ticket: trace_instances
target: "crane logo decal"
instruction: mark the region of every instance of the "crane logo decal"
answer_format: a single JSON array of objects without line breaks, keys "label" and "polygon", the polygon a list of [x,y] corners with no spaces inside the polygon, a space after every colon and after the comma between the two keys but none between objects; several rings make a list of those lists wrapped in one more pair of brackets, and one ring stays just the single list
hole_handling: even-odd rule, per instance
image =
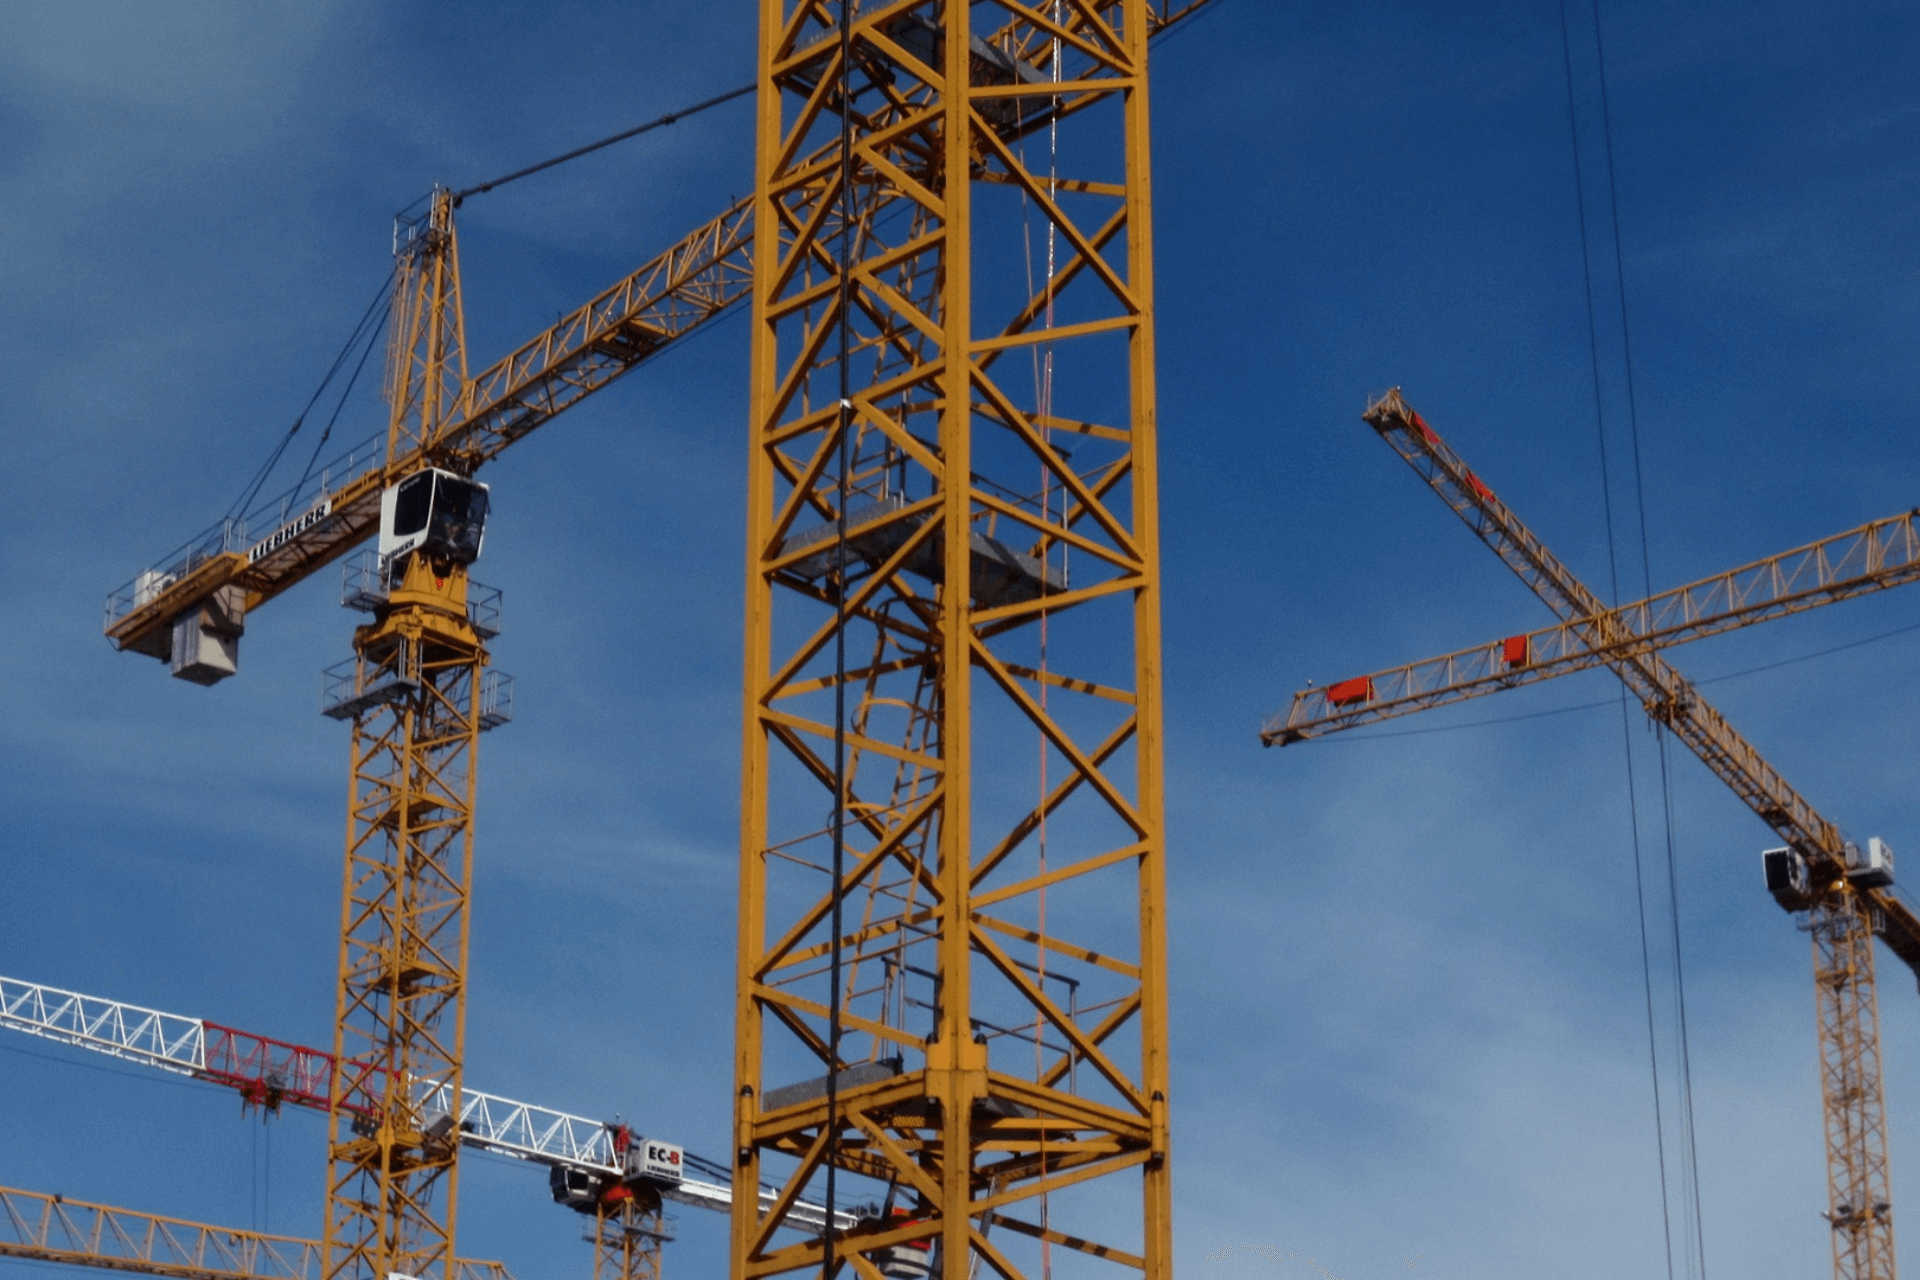
[{"label": "crane logo decal", "polygon": [[284,525],[249,549],[246,556],[250,564],[258,562],[262,557],[283,546],[332,516],[332,502],[330,497],[321,500],[311,509],[296,519]]}]

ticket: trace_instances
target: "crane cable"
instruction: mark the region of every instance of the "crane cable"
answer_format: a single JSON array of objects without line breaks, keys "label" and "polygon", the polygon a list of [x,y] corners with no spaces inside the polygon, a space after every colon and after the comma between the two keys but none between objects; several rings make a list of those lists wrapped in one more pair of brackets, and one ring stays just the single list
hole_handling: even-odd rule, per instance
[{"label": "crane cable", "polygon": [[520,179],[584,156],[625,140],[677,122],[753,92],[757,85],[751,82],[745,85],[661,116],[655,119],[500,177],[452,193],[452,201],[456,207],[469,196],[488,192]]},{"label": "crane cable", "polygon": [[[1671,734],[1667,727],[1655,721],[1669,896],[1669,924],[1674,960],[1676,1025],[1680,1054],[1684,1155],[1692,1213],[1687,1222],[1694,1238],[1688,1258],[1689,1270],[1697,1260],[1701,1280],[1706,1276],[1693,1091],[1679,909],[1670,756]],[[1634,479],[1641,562],[1643,596],[1651,593],[1650,546],[1647,523],[1643,460],[1639,430],[1628,302],[1621,238],[1616,171],[1611,136],[1611,116],[1599,0],[1590,0],[1601,106],[1602,141],[1606,165],[1610,223],[1622,342],[1622,361]]]},{"label": "crane cable", "polygon": [[[1704,1242],[1700,1228],[1699,1186],[1679,922],[1668,739],[1662,730],[1658,738],[1659,778],[1666,851],[1670,933],[1675,956],[1676,1015],[1680,1054],[1682,1204],[1692,1211],[1683,1215],[1683,1255],[1689,1275],[1698,1259],[1701,1280],[1705,1277]],[[1619,568],[1606,435],[1591,254],[1580,156],[1569,17],[1566,0],[1560,0],[1563,55],[1578,216],[1603,507],[1607,535],[1610,593],[1619,600]],[[1646,895],[1628,693],[1624,684],[1620,691],[1638,919],[1666,1259],[1669,1280],[1674,1276],[1672,1209],[1668,1175]],[[1594,23],[1615,273],[1617,281],[1643,579],[1651,581],[1645,503],[1614,165],[1598,0],[1590,0]]]},{"label": "crane cable", "polygon": [[[372,332],[376,335],[384,327],[389,297],[398,269],[393,267],[388,273],[312,394],[269,457],[229,509],[225,518],[229,520],[245,516],[283,454],[354,349],[368,333],[367,327],[378,312],[379,318]],[[341,410],[338,404],[320,440],[323,444]],[[341,405],[354,384],[351,379],[341,397]],[[302,484],[312,467],[312,459],[302,477]],[[364,366],[366,357],[363,352],[359,366]],[[356,367],[353,379],[357,380],[360,367]]]},{"label": "crane cable", "polygon": [[847,745],[847,511],[851,487],[851,338],[853,221],[852,0],[841,0],[838,24],[839,68],[839,182],[836,197],[840,212],[836,309],[837,348],[836,481],[834,572],[835,585],[833,774],[834,798],[831,820],[831,859],[828,1036],[825,1140],[825,1177],[822,1280],[833,1280],[836,1262],[837,1140],[840,1126],[839,1081],[844,1012],[842,995],[845,823],[848,798]]},{"label": "crane cable", "polygon": [[[1049,755],[1051,745],[1044,727],[1038,731],[1036,869],[1038,883],[1035,949],[1037,985],[1044,992],[1047,975],[1047,914]],[[1055,373],[1055,344],[1050,341],[1032,347],[1036,410],[1041,441],[1050,447]],[[1038,1175],[1042,1187],[1039,1197],[1041,1280],[1053,1280],[1050,1197],[1045,1188],[1049,1164],[1046,1129],[1041,1130]],[[1043,332],[1055,328],[1058,226],[1049,214],[1046,226]],[[1041,716],[1049,716],[1049,611],[1043,608],[1038,615],[1038,702]],[[1060,98],[1049,98],[1047,198],[1058,203],[1058,133]],[[1041,461],[1040,523],[1043,530],[1051,521],[1051,496],[1056,478],[1045,459]],[[1032,237],[1029,222],[1030,202],[1024,189],[1021,194],[1028,297],[1033,293]],[[1036,1080],[1044,1073],[1044,1019],[1037,1009],[1034,1022],[1034,1059]],[[1051,39],[1048,74],[1055,86],[1061,82],[1062,39],[1056,32]],[[1050,588],[1048,564],[1050,549],[1043,538],[1039,589],[1043,602]],[[1053,0],[1050,15],[1057,27],[1060,21],[1060,0]],[[1025,164],[1024,142],[1021,148],[1021,163]]]}]

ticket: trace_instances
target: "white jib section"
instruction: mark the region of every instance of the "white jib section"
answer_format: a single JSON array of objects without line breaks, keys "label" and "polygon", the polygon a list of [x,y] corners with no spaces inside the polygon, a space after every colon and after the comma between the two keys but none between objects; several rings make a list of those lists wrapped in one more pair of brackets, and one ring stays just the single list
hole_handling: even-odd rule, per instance
[{"label": "white jib section", "polygon": [[187,1075],[195,1075],[205,1067],[205,1030],[202,1021],[0,976],[0,1026],[67,1043]]},{"label": "white jib section", "polygon": [[[190,1076],[205,1069],[205,1026],[200,1020],[0,976],[0,1026]],[[472,1090],[464,1090],[459,1119],[462,1144],[545,1165],[566,1165],[617,1178],[622,1174],[610,1129],[605,1123]],[[731,1187],[688,1178],[661,1191],[667,1198],[694,1207],[727,1213],[732,1199]],[[447,1114],[447,1085],[420,1081],[417,1100],[423,1115]],[[789,1210],[786,1225],[817,1230],[825,1223],[825,1207],[801,1200]],[[837,1213],[836,1225],[845,1230],[858,1222],[852,1214]],[[762,1208],[770,1208],[775,1194],[762,1188]]]},{"label": "white jib section", "polygon": [[[519,1159],[580,1168],[617,1177],[620,1173],[610,1131],[605,1123],[467,1089],[462,1094],[459,1122],[462,1143]],[[446,1083],[416,1082],[417,1103],[424,1116],[446,1115],[450,1109]]]}]

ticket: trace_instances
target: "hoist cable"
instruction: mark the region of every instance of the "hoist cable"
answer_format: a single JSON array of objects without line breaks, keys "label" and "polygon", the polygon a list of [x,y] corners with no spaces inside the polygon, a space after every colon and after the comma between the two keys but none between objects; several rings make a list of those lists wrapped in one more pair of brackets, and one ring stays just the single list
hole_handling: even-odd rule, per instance
[{"label": "hoist cable", "polygon": [[292,491],[297,495],[311,473],[342,411],[373,351],[377,348],[391,312],[384,309],[378,322],[367,337],[364,348],[352,374],[340,394],[324,429],[316,441],[307,463]]},{"label": "hoist cable", "polygon": [[[1611,117],[1599,0],[1590,0],[1601,106],[1601,126],[1621,330],[1622,360],[1640,540],[1644,595],[1651,593],[1650,550],[1628,301],[1621,236],[1616,169],[1611,138]],[[1669,884],[1669,912],[1675,971],[1677,1031],[1679,1036],[1685,1153],[1692,1205],[1691,1232],[1701,1280],[1706,1276],[1690,1054],[1679,912],[1668,732],[1656,724]]]},{"label": "hoist cable", "polygon": [[453,193],[452,200],[456,206],[468,196],[487,192],[520,179],[584,156],[628,139],[674,123],[753,92],[757,85],[750,83],[743,86],[659,117],[653,120],[500,177]]},{"label": "hoist cable", "polygon": [[848,801],[847,738],[847,511],[851,486],[851,338],[853,218],[852,0],[841,0],[839,18],[839,188],[837,194],[840,215],[836,309],[837,363],[835,554],[834,701],[833,763],[834,803],[831,820],[831,867],[828,1047],[825,1148],[826,1166],[822,1280],[832,1280],[835,1266],[838,1140],[840,1123],[838,1079],[843,1031],[843,930],[845,843],[845,815]]},{"label": "hoist cable", "polygon": [[[1582,266],[1582,279],[1589,340],[1589,352],[1604,515],[1607,537],[1610,598],[1619,599],[1617,554],[1604,420],[1604,410],[1584,184],[1580,156],[1569,16],[1566,0],[1560,0],[1563,56]],[[1635,893],[1653,1101],[1667,1280],[1673,1280],[1673,1242],[1658,1051],[1642,852],[1640,840],[1628,694],[1623,682],[1619,695],[1624,741]]]},{"label": "hoist cable", "polygon": [[370,320],[379,312],[382,316],[380,323],[384,324],[384,308],[397,271],[391,269],[319,383],[268,459],[249,482],[247,487],[227,512],[226,519],[232,519],[245,515],[286,449],[303,425],[305,420],[362,337]]}]

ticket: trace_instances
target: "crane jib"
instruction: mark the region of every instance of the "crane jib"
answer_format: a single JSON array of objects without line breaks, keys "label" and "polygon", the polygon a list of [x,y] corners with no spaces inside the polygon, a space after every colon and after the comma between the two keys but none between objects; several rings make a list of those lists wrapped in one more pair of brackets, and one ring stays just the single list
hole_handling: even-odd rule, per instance
[{"label": "crane jib", "polygon": [[306,513],[294,520],[283,525],[267,537],[250,547],[245,556],[249,564],[257,563],[261,558],[331,519],[333,512],[333,503],[330,497],[322,500]]}]

